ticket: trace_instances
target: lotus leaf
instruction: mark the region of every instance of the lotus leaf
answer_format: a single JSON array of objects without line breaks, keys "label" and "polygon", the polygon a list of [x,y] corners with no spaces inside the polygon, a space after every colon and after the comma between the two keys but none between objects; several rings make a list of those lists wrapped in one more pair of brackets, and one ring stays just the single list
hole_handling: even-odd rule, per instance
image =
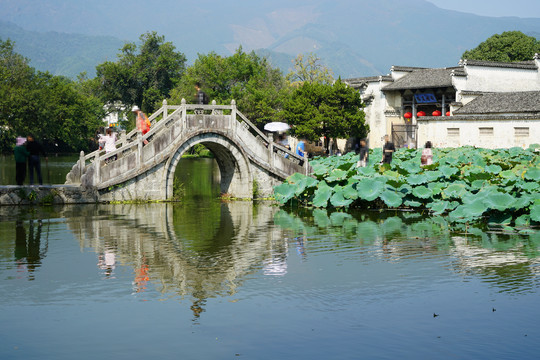
[{"label": "lotus leaf", "polygon": [[532,192],[537,190],[540,186],[540,184],[536,182],[526,182],[522,184],[521,183],[520,188],[529,192]]},{"label": "lotus leaf", "polygon": [[540,169],[535,167],[531,168],[529,168],[524,175],[524,178],[528,180],[539,181],[540,181]]},{"label": "lotus leaf", "polygon": [[325,183],[327,182],[321,181],[318,185],[316,190],[315,191],[313,201],[313,206],[316,207],[326,207],[331,196],[333,191],[334,190]]},{"label": "lotus leaf", "polygon": [[530,215],[526,214],[525,214],[515,219],[515,223],[514,221],[516,227],[529,227],[530,225]]},{"label": "lotus leaf", "polygon": [[448,210],[448,207],[450,203],[447,201],[438,201],[431,206],[431,210],[434,214],[435,215],[441,214]]},{"label": "lotus leaf", "polygon": [[478,217],[482,216],[483,214],[487,209],[482,200],[478,200],[471,203],[466,204],[458,206],[455,211],[459,210],[460,209],[462,214],[464,218],[471,220]]},{"label": "lotus leaf", "polygon": [[329,169],[325,164],[318,163],[314,163],[313,165],[312,163],[313,174],[320,178],[321,177],[327,174],[327,173]]},{"label": "lotus leaf", "polygon": [[478,190],[482,188],[487,184],[488,184],[487,180],[473,180],[471,184],[471,189],[476,190]]},{"label": "lotus leaf", "polygon": [[380,197],[381,201],[382,199],[386,205],[391,208],[396,208],[402,205],[402,197],[397,194],[401,194],[400,193],[393,191],[388,190],[384,190],[379,197]]},{"label": "lotus leaf", "polygon": [[366,178],[362,180],[357,184],[357,189],[359,197],[364,200],[371,201],[375,200],[380,194],[383,190],[386,185],[382,182],[374,179]]},{"label": "lotus leaf", "polygon": [[448,185],[448,183],[444,182],[440,182],[442,183],[430,183],[428,184],[428,188],[432,190],[434,196],[438,195],[441,193],[442,189],[446,188]]},{"label": "lotus leaf", "polygon": [[453,175],[459,172],[458,168],[447,166],[441,166],[440,168],[439,166],[439,170],[446,178],[450,178]]},{"label": "lotus leaf", "polygon": [[442,191],[443,196],[447,198],[454,198],[458,199],[463,197],[463,196],[467,194],[466,186],[462,184],[456,183],[450,184],[447,188]]},{"label": "lotus leaf", "polygon": [[330,173],[328,177],[324,178],[327,183],[331,182],[338,181],[346,179],[348,174],[347,171],[339,169],[333,169]]},{"label": "lotus leaf", "polygon": [[428,183],[428,179],[426,175],[424,174],[414,174],[407,177],[407,182],[412,185],[419,185]]},{"label": "lotus leaf", "polygon": [[412,186],[411,186],[408,184],[404,184],[397,189],[397,190],[403,194],[405,195],[408,194],[412,193]]},{"label": "lotus leaf", "polygon": [[398,170],[399,172],[404,175],[413,174],[420,172],[422,170],[418,162],[413,160],[408,160],[410,161],[405,161],[400,164],[399,163]]},{"label": "lotus leaf", "polygon": [[413,189],[412,194],[415,196],[422,199],[427,199],[433,196],[433,191],[427,187],[423,186],[417,186]]},{"label": "lotus leaf", "polygon": [[335,207],[349,206],[353,201],[352,199],[346,199],[344,196],[344,192],[342,187],[334,187],[334,192],[330,199],[330,203]]},{"label": "lotus leaf", "polygon": [[295,186],[287,183],[283,183],[273,188],[275,189],[274,190],[274,196],[276,200],[277,201],[282,204],[284,204],[294,197],[296,188]]},{"label": "lotus leaf", "polygon": [[536,222],[540,222],[540,204],[535,204],[530,207],[530,219]]},{"label": "lotus leaf", "polygon": [[516,200],[514,197],[508,194],[500,193],[493,193],[488,195],[487,195],[483,201],[486,206],[491,209],[502,211],[512,208]]},{"label": "lotus leaf", "polygon": [[422,203],[421,203],[417,201],[410,200],[406,200],[404,203],[405,206],[412,207],[418,207],[422,206]]},{"label": "lotus leaf", "polygon": [[485,167],[485,170],[490,173],[495,174],[497,174],[501,172],[502,170],[501,166],[492,164]]},{"label": "lotus leaf", "polygon": [[436,171],[425,171],[424,173],[427,178],[428,182],[433,182],[439,179],[442,175],[442,173],[438,170],[434,170]]},{"label": "lotus leaf", "polygon": [[355,187],[355,183],[351,183],[343,187],[343,195],[346,199],[350,199],[355,200],[358,198],[358,193]]}]

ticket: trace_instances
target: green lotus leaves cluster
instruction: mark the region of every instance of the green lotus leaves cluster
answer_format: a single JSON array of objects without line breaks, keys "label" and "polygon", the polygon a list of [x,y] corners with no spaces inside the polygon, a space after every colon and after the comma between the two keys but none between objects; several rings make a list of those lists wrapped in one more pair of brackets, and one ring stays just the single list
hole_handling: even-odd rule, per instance
[{"label": "green lotus leaves cluster", "polygon": [[540,226],[540,154],[535,149],[539,145],[524,149],[520,148],[500,149],[484,149],[467,146],[458,148],[433,149],[433,165],[420,167],[421,150],[409,149],[399,149],[395,154],[391,165],[381,165],[378,161],[381,157],[381,149],[370,150],[370,164],[366,167],[356,168],[358,156],[353,153],[325,158],[318,157],[310,161],[314,172],[309,176],[294,174],[282,184],[274,188],[275,199],[283,205],[293,203],[308,207],[321,208],[408,209],[427,210],[436,215],[446,214],[451,222],[458,223],[486,220],[495,225],[512,228],[516,231],[530,231],[530,227]]}]

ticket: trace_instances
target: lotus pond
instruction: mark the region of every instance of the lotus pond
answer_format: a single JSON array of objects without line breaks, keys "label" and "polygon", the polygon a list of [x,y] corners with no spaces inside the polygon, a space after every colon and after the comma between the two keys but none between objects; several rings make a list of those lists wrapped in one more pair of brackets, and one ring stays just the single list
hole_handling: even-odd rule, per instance
[{"label": "lotus pond", "polygon": [[401,209],[421,211],[433,215],[446,215],[450,224],[468,224],[486,222],[492,227],[500,228],[508,232],[518,232],[522,234],[533,234],[540,223],[540,157],[535,145],[527,149],[517,148],[491,150],[467,147],[457,148],[433,149],[433,165],[420,167],[421,150],[400,148],[395,154],[391,165],[380,165],[381,149],[371,150],[370,163],[367,167],[356,168],[357,155],[350,153],[340,157],[316,158],[312,161],[313,176],[295,174],[275,188],[275,199],[284,205],[324,208]]}]

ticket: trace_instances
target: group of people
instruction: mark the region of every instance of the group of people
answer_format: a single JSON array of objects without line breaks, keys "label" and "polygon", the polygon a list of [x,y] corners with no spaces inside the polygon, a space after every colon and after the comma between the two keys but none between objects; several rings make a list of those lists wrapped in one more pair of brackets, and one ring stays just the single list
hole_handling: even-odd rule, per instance
[{"label": "group of people", "polygon": [[[392,161],[393,154],[396,150],[395,145],[390,140],[389,136],[386,134],[384,138],[385,142],[383,148],[383,152],[381,162],[381,164],[390,164]],[[360,139],[359,155],[359,159],[357,163],[357,167],[363,167],[367,166],[369,158],[369,149],[367,146],[366,142],[363,138],[361,141]],[[431,165],[433,161],[432,145],[430,141],[427,141],[422,151],[421,158],[421,166]]]},{"label": "group of people", "polygon": [[41,144],[36,141],[33,135],[29,135],[26,137],[17,137],[14,149],[14,153],[16,165],[16,182],[20,187],[25,181],[28,167],[29,179],[30,186],[34,184],[34,169],[37,176],[38,181],[41,186],[43,181],[41,170],[41,161],[40,156],[43,156],[47,162],[48,161],[48,157]]}]

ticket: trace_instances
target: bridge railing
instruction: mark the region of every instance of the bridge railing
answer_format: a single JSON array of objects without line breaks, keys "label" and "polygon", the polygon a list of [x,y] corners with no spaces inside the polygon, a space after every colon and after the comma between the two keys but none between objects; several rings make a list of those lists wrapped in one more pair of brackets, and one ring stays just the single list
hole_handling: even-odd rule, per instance
[{"label": "bridge railing", "polygon": [[268,148],[271,165],[273,165],[275,157],[289,161],[305,168],[305,173],[308,174],[308,165],[307,158],[299,156],[295,153],[273,141],[273,136],[268,136],[259,129],[236,108],[236,104],[233,99],[230,105],[217,105],[214,100],[210,105],[187,104],[183,98],[181,105],[167,105],[166,100],[162,101],[164,105],[149,117],[151,124],[150,131],[144,135],[136,128],[127,133],[121,132],[120,136],[116,143],[117,149],[106,154],[104,150],[97,150],[86,155],[82,151],[79,160],[76,165],[79,179],[85,171],[85,167],[91,164],[99,164],[94,171],[94,184],[100,183],[101,177],[101,167],[110,162],[118,160],[135,152],[137,169],[142,165],[142,148],[145,141],[149,141],[163,129],[168,127],[174,122],[181,120],[180,129],[188,128],[187,118],[188,114],[199,115],[228,115],[232,119],[230,126],[236,131],[238,125],[249,132],[264,146]]}]

